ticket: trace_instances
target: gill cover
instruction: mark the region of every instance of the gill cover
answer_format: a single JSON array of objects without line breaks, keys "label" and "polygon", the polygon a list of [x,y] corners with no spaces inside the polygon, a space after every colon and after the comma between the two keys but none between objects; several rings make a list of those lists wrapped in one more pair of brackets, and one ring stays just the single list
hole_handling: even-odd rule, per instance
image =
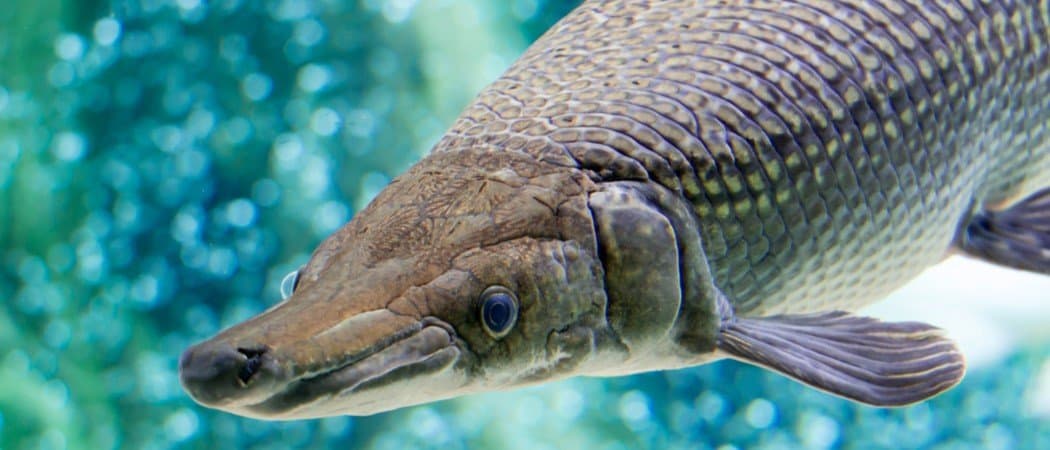
[{"label": "gill cover", "polygon": [[593,217],[600,258],[605,272],[605,285],[608,301],[607,321],[610,329],[617,334],[626,356],[623,360],[590,373],[594,375],[619,375],[654,370],[679,368],[718,359],[715,344],[720,325],[716,291],[701,243],[696,220],[690,208],[677,193],[649,183],[629,181],[604,183],[600,189],[590,194],[588,204]]},{"label": "gill cover", "polygon": [[614,185],[590,195],[589,203],[594,219],[602,264],[605,271],[605,283],[608,300],[607,314],[609,325],[617,334],[631,353],[668,339],[681,304],[679,257],[674,229],[668,219],[636,190],[623,186]]}]

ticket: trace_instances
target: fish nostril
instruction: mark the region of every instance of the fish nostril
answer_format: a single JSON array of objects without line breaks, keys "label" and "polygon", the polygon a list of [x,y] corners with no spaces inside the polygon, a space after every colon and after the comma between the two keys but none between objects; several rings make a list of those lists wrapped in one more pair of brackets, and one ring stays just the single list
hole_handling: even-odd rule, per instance
[{"label": "fish nostril", "polygon": [[237,351],[246,357],[244,365],[238,370],[237,377],[242,385],[247,385],[258,372],[262,365],[262,356],[265,352],[265,349],[252,349],[238,348]]},{"label": "fish nostril", "polygon": [[222,341],[208,341],[194,346],[186,350],[180,359],[179,366],[179,379],[184,388],[197,402],[210,406],[229,404],[233,402],[244,401],[260,394],[260,390],[270,382],[275,368],[272,351],[264,345],[252,345],[238,346]]}]

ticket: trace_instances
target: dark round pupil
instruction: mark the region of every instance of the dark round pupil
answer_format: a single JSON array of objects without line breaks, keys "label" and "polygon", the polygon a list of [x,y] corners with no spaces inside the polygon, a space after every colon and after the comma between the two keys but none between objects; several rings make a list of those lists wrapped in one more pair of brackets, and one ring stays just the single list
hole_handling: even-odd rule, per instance
[{"label": "dark round pupil", "polygon": [[487,326],[494,332],[502,332],[509,324],[511,316],[512,301],[508,295],[500,293],[492,296],[487,299],[484,305],[484,316]]}]

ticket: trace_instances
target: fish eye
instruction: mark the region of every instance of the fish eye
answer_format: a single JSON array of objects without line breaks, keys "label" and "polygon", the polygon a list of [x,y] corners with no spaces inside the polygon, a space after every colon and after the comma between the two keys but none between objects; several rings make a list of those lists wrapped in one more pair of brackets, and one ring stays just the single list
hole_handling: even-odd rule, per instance
[{"label": "fish eye", "polygon": [[491,286],[484,291],[481,296],[480,314],[484,328],[492,337],[498,339],[508,334],[516,321],[518,313],[518,303],[513,293],[508,289],[502,286]]},{"label": "fish eye", "polygon": [[295,291],[299,283],[299,277],[302,267],[289,273],[282,279],[280,286],[280,291],[282,299],[288,299]]}]

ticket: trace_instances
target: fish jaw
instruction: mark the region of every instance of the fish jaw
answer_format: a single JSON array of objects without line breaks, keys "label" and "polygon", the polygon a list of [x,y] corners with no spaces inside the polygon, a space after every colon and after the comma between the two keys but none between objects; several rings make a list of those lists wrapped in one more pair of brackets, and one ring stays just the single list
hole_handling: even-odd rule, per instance
[{"label": "fish jaw", "polygon": [[[406,383],[420,376],[442,380],[443,389],[450,390],[464,378],[455,367],[465,354],[462,342],[451,325],[422,311],[408,312],[390,304],[405,305],[404,296],[391,299],[389,287],[398,285],[398,263],[388,262],[359,277],[370,282],[335,288],[321,284],[302,290],[293,298],[186,350],[180,359],[180,382],[192,398],[202,405],[250,417],[269,419],[291,419],[343,414],[367,415],[384,410],[367,399],[396,397]],[[406,289],[410,297],[418,292]],[[397,404],[410,402],[399,398]]]},{"label": "fish jaw", "polygon": [[[357,356],[356,360],[320,373],[286,383],[284,388],[262,402],[228,410],[234,413],[250,417],[279,420],[313,418],[345,414],[361,416],[374,414],[392,409],[441,399],[454,395],[467,379],[463,370],[457,370],[456,365],[463,353],[457,344],[454,332],[444,323],[430,323],[375,351]],[[426,383],[418,382],[425,376]]]},{"label": "fish jaw", "polygon": [[[198,347],[188,350],[181,367],[183,385],[195,400],[203,405],[248,417],[273,420],[315,418],[342,414],[367,415],[417,403],[436,400],[441,393],[452,393],[466,380],[462,372],[454,369],[462,354],[453,335],[444,325],[430,324],[409,332],[405,336],[374,351],[354,355],[342,365],[335,364],[326,369],[308,372],[300,372],[287,368],[292,360],[280,353],[263,352],[263,367],[272,366],[279,370],[257,369],[248,380],[238,379],[237,384],[223,384],[221,372],[213,372],[215,376],[201,377],[194,361],[202,350]],[[225,365],[244,374],[247,359],[242,356]],[[422,394],[413,381],[422,376],[428,378]],[[217,349],[227,348],[223,344],[205,343],[206,348]]]}]

